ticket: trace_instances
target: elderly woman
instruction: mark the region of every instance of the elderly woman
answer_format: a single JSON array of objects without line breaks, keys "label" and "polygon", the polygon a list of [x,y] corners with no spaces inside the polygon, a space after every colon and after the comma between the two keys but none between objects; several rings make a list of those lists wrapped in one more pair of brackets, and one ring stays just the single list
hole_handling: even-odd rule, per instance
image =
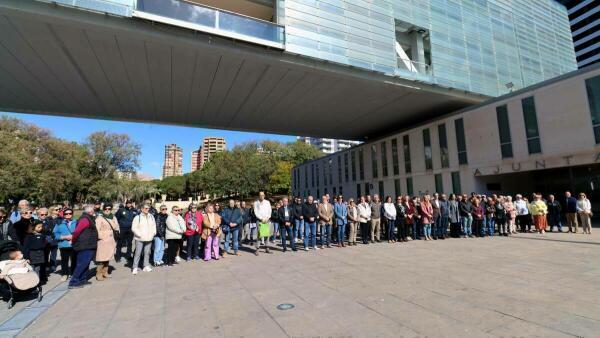
[{"label": "elderly woman", "polygon": [[[61,260],[61,281],[67,281],[68,277],[72,275],[75,267],[75,253],[72,247],[71,239],[76,227],[77,220],[73,218],[73,211],[70,207],[63,210],[63,221],[55,227],[53,232],[54,238],[57,242]],[[69,260],[71,265],[69,266]]]},{"label": "elderly woman", "polygon": [[357,229],[358,221],[359,221],[358,210],[354,201],[355,200],[351,198],[349,201],[347,215],[349,234],[348,244],[356,246]]},{"label": "elderly woman", "polygon": [[166,262],[167,266],[171,266],[177,263],[177,257],[181,240],[186,230],[186,222],[180,214],[181,210],[178,206],[173,206],[171,214],[167,217],[166,222],[165,237],[167,244],[167,260]]},{"label": "elderly woman", "polygon": [[198,209],[196,204],[192,202],[189,206],[184,218],[185,218],[187,228],[185,234],[187,238],[187,261],[196,260],[200,260],[199,248],[200,238],[200,234],[202,230],[203,219],[203,215]]},{"label": "elderly woman", "polygon": [[509,235],[510,234],[515,234],[517,233],[516,228],[516,208],[512,200],[512,196],[506,196],[505,199],[504,203],[504,207],[506,214],[506,218],[508,230]]},{"label": "elderly woman", "polygon": [[495,202],[494,206],[495,210],[494,214],[495,216],[495,222],[498,228],[499,236],[508,236],[507,215],[505,208],[505,199],[503,196],[499,196]]},{"label": "elderly woman", "polygon": [[547,206],[545,202],[541,198],[541,194],[533,194],[533,200],[530,204],[530,210],[533,217],[534,224],[537,232],[544,235],[547,225],[547,217],[546,219],[547,211]]},{"label": "elderly woman", "polygon": [[141,210],[141,213],[134,217],[132,224],[132,231],[134,235],[135,245],[135,251],[132,272],[135,276],[138,272],[139,262],[143,253],[144,258],[143,267],[143,272],[148,272],[152,271],[149,260],[150,260],[150,251],[153,240],[156,233],[156,225],[154,216],[150,212],[150,204],[144,204]]},{"label": "elderly woman", "polygon": [[101,281],[106,278],[110,278],[109,271],[109,261],[113,258],[116,248],[116,242],[114,236],[114,231],[119,231],[119,226],[116,218],[112,212],[112,207],[110,204],[106,203],[102,209],[102,213],[97,216],[95,222],[98,234],[98,240],[96,254],[96,280]]},{"label": "elderly woman", "polygon": [[218,213],[216,213],[212,204],[208,204],[205,210],[206,214],[203,220],[202,240],[205,240],[204,261],[210,261],[212,257],[216,260],[220,259],[219,258],[219,239],[221,235],[221,230],[220,226],[221,222],[221,218]]},{"label": "elderly woman", "polygon": [[584,234],[591,234],[591,217],[593,214],[590,200],[587,197],[585,193],[580,193],[577,202],[577,212],[581,221],[582,226]]},{"label": "elderly woman", "polygon": [[433,209],[432,205],[430,201],[430,195],[426,194],[421,204],[421,208],[420,212],[421,218],[421,222],[423,226],[423,231],[426,242],[432,240],[431,231],[431,225],[433,221]]},{"label": "elderly woman", "polygon": [[385,202],[383,206],[384,212],[384,217],[386,220],[386,232],[389,244],[395,242],[394,229],[396,221],[397,213],[396,207],[393,202],[392,196],[386,196]]}]

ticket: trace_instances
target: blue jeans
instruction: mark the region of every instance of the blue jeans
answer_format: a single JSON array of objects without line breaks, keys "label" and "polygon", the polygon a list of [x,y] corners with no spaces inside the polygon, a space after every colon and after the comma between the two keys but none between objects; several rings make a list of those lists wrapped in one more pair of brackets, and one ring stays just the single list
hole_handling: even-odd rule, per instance
[{"label": "blue jeans", "polygon": [[431,228],[432,230],[431,224],[423,224],[423,227],[424,237],[431,237]]},{"label": "blue jeans", "polygon": [[307,248],[309,247],[309,240],[310,238],[312,248],[316,247],[316,233],[317,231],[316,226],[316,222],[305,222],[304,227],[305,231],[304,240],[304,247]]},{"label": "blue jeans", "polygon": [[294,237],[297,238],[303,238],[304,236],[304,220],[299,219],[295,219],[294,222]]},{"label": "blue jeans", "polygon": [[432,236],[437,238],[439,233],[439,229],[441,226],[440,221],[441,223],[441,219],[440,215],[434,217],[431,224],[431,228]]},{"label": "blue jeans", "polygon": [[277,236],[277,233],[279,229],[279,223],[277,222],[271,222],[273,231],[271,238],[271,241],[274,242]]},{"label": "blue jeans", "polygon": [[230,247],[230,243],[229,242],[231,237],[233,237],[233,246],[234,254],[238,254],[239,242],[239,226],[237,226],[229,229],[231,230],[229,231],[225,234],[225,238],[224,245],[225,252],[229,252]]},{"label": "blue jeans", "polygon": [[163,261],[164,249],[165,245],[164,239],[163,239],[159,237],[154,237],[154,245],[153,262],[156,264]]},{"label": "blue jeans", "polygon": [[415,241],[418,237],[418,229],[417,231],[418,224],[418,220],[415,218],[413,218],[412,229],[412,237]]},{"label": "blue jeans", "polygon": [[396,220],[388,220],[387,223],[387,236],[388,240],[392,240],[395,239],[394,235],[394,231]]},{"label": "blue jeans", "polygon": [[494,236],[495,230],[495,218],[493,217],[487,217],[486,222],[487,222],[486,225],[487,234],[491,236]]},{"label": "blue jeans", "polygon": [[337,228],[337,240],[338,244],[342,245],[344,242],[345,238],[345,234],[346,224],[342,224],[344,225],[338,225]]},{"label": "blue jeans", "polygon": [[281,228],[281,235],[282,247],[285,252],[287,249],[286,240],[289,240],[290,242],[291,249],[295,251],[296,250],[295,239],[296,239],[294,229],[295,226],[289,226],[289,227],[284,224]]},{"label": "blue jeans", "polygon": [[323,224],[321,227],[320,245],[322,246],[326,245],[330,245],[331,235],[332,228],[331,224]]},{"label": "blue jeans", "polygon": [[471,225],[472,227],[473,218],[471,214],[467,215],[469,216],[464,216],[462,217],[463,227],[463,234],[466,236],[471,236],[472,234],[472,230]]},{"label": "blue jeans", "polygon": [[87,274],[89,270],[89,265],[92,259],[95,255],[95,250],[84,250],[76,252],[76,265],[73,274],[69,283],[70,286],[77,286],[81,285],[87,281]]}]

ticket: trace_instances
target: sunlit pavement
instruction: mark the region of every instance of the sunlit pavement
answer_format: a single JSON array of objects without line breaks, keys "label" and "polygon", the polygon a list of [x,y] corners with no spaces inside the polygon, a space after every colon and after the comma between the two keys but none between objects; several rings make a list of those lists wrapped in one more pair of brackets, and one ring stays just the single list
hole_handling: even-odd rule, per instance
[{"label": "sunlit pavement", "polygon": [[[122,264],[117,264],[111,280],[99,282],[82,289],[71,290],[20,334],[24,337],[129,337],[133,336],[156,337],[325,337],[504,336],[576,336],[587,337],[600,336],[600,233],[596,227],[594,235],[549,233],[545,235],[523,234],[508,238],[451,239],[428,242],[420,241],[398,244],[385,243],[319,250],[255,255],[245,251],[241,257],[228,257],[219,261],[183,263],[171,268],[159,268],[133,276]],[[293,308],[285,310],[277,309],[279,304],[293,304]]]}]

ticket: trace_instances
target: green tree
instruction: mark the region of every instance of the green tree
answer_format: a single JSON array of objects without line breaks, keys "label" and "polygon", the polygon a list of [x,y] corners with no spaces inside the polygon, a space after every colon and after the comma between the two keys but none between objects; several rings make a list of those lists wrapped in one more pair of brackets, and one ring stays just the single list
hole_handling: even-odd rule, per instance
[{"label": "green tree", "polygon": [[95,178],[114,178],[117,173],[134,174],[139,167],[139,157],[141,154],[141,146],[131,140],[129,136],[125,134],[114,134],[103,131],[93,133],[86,139],[85,146],[88,151],[91,176]]},{"label": "green tree", "polygon": [[167,177],[161,180],[157,185],[158,190],[162,193],[166,194],[168,197],[176,199],[181,198],[184,194],[186,190],[186,177],[182,176],[170,176],[172,177]]}]

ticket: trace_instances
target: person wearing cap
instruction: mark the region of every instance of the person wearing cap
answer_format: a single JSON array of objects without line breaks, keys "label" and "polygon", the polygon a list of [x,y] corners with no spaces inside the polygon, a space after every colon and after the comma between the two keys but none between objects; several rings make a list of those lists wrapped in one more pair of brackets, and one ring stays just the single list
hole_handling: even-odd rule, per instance
[{"label": "person wearing cap", "polygon": [[120,236],[117,242],[115,258],[116,262],[120,262],[122,255],[122,250],[123,246],[126,246],[125,260],[131,260],[133,239],[132,224],[134,218],[138,215],[138,211],[134,208],[131,200],[127,200],[125,207],[119,209],[115,216],[117,220],[120,227]]},{"label": "person wearing cap", "polygon": [[112,205],[109,203],[104,203],[101,214],[98,215],[95,220],[95,224],[98,234],[98,240],[95,259],[96,263],[96,280],[101,281],[106,278],[110,278],[109,271],[109,262],[114,256],[116,246],[116,242],[114,236],[114,232],[119,230],[119,225],[112,212]]}]

